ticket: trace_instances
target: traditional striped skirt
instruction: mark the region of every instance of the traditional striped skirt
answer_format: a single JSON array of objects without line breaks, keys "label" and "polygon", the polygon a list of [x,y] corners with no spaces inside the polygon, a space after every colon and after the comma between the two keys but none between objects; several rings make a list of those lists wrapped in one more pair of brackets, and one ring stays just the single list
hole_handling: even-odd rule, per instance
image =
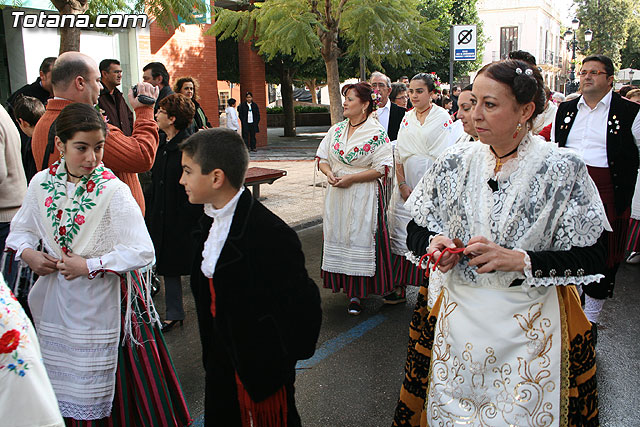
[{"label": "traditional striped skirt", "polygon": [[393,282],[397,286],[404,287],[408,285],[419,287],[428,282],[424,275],[424,270],[418,266],[407,260],[405,256],[392,253]]},{"label": "traditional striped skirt", "polygon": [[321,273],[324,288],[331,288],[333,292],[338,292],[342,289],[350,297],[366,298],[369,294],[380,295],[385,295],[391,292],[394,287],[391,262],[391,255],[389,241],[389,236],[386,218],[386,204],[382,185],[378,184],[379,186],[377,224],[377,228],[375,236],[376,256],[376,273],[373,277],[361,276],[355,276],[339,273],[333,273],[322,270]]},{"label": "traditional striped skirt", "polygon": [[626,250],[634,252],[638,252],[640,248],[640,220],[635,219],[631,218],[629,222],[629,230],[627,243]]},{"label": "traditional striped skirt", "polygon": [[[132,299],[131,322],[138,344],[127,342],[119,347],[114,401],[110,417],[97,420],[77,420],[65,418],[66,425],[76,427],[153,427],[157,426],[168,427],[178,427],[190,425],[192,421],[177,376],[158,323],[154,319],[152,308],[147,306],[144,288],[138,280],[134,280],[133,287],[135,294]],[[121,281],[122,297],[122,324],[124,329],[126,313],[127,289],[126,279]]]}]

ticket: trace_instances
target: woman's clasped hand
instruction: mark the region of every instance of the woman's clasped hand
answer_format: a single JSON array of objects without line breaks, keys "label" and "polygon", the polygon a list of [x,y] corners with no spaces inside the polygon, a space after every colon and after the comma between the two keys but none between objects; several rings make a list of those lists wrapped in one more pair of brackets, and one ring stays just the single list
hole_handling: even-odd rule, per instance
[{"label": "woman's clasped hand", "polygon": [[66,254],[62,253],[62,259],[58,259],[46,253],[29,249],[25,249],[22,254],[22,258],[30,267],[34,272],[40,276],[44,276],[59,271],[66,280],[71,280],[81,276],[87,276],[89,272],[85,258],[72,253]]},{"label": "woman's clasped hand", "polygon": [[469,266],[478,266],[477,273],[482,274],[497,271],[514,271],[523,272],[525,266],[524,253],[502,247],[482,236],[476,236],[471,238],[462,253],[453,253],[445,250],[447,247],[453,249],[457,247],[453,240],[448,237],[441,235],[437,235],[432,240],[427,252],[434,259],[439,260],[438,267],[441,272],[445,273],[452,269],[460,260],[463,255],[469,257]]}]

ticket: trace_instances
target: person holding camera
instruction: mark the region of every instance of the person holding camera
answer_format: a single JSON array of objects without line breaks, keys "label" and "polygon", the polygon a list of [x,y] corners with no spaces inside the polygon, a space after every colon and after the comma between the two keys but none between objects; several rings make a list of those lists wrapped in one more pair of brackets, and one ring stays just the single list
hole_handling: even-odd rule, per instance
[{"label": "person holding camera", "polygon": [[[145,209],[143,192],[137,174],[150,170],[154,162],[157,148],[159,143],[158,126],[154,119],[153,105],[140,102],[149,99],[155,101],[160,90],[148,83],[141,82],[137,86],[138,97],[134,97],[132,89],[127,96],[135,114],[132,136],[128,137],[117,127],[107,123],[107,133],[103,159],[104,165],[112,170],[118,178],[127,184],[143,213]],[[38,171],[46,168],[59,159],[60,155],[54,145],[55,129],[54,122],[64,107],[73,102],[78,102],[96,106],[100,92],[100,74],[97,64],[90,56],[77,52],[64,52],[56,61],[52,70],[51,79],[56,98],[49,101],[45,113],[36,125],[32,139],[32,150]]]}]

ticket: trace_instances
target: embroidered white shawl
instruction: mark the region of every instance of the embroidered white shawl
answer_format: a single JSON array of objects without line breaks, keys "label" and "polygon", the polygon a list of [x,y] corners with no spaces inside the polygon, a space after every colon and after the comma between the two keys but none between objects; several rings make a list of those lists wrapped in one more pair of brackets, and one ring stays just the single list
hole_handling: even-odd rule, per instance
[{"label": "embroidered white shawl", "polygon": [[[582,160],[570,151],[545,142],[542,138],[529,133],[520,144],[517,157],[506,162],[496,177],[500,187],[507,187],[500,195],[500,217],[494,222],[490,216],[496,202],[487,181],[494,177],[495,159],[486,144],[472,142],[455,145],[436,161],[409,198],[407,204],[416,223],[434,232],[461,239],[465,244],[474,236],[483,236],[503,247],[526,250],[567,250],[574,246],[584,247],[594,244],[602,232],[608,225],[602,202]],[[514,280],[524,276],[515,272],[497,272],[489,274],[477,274],[475,267],[469,267],[467,258],[463,257],[460,263],[445,276],[445,283],[456,281],[479,287],[494,288],[507,288]],[[538,286],[591,283],[600,279],[602,275],[582,276],[574,272],[566,275],[561,272],[558,277],[542,278],[526,277],[523,286]]]},{"label": "embroidered white shawl", "polygon": [[397,149],[398,157],[396,161],[404,164],[408,158],[415,155],[429,158],[433,161],[448,147],[451,136],[452,121],[450,115],[442,108],[436,105],[432,105],[431,110],[427,116],[423,124],[418,121],[415,108],[405,114],[398,133],[398,140]]},{"label": "embroidered white shawl", "polygon": [[[378,197],[378,180],[360,183],[355,183],[348,188],[339,188],[328,186],[324,207],[323,226],[324,240],[322,269],[328,272],[339,273],[356,276],[375,276],[375,234],[377,227]],[[383,126],[371,115],[364,124],[356,130],[347,141],[348,119],[332,126],[318,148],[316,156],[323,162],[329,164],[336,177],[374,169],[381,173],[385,173],[385,169],[393,164],[391,144]]]}]

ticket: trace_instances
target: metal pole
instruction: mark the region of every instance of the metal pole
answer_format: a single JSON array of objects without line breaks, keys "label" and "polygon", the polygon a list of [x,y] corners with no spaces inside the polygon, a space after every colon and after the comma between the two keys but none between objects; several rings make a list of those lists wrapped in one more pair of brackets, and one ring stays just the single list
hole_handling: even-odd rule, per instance
[{"label": "metal pole", "polygon": [[454,82],[454,74],[453,70],[454,60],[454,39],[453,41],[454,33],[453,26],[451,26],[450,29],[450,54],[449,75],[449,79],[450,85],[449,92],[451,95]]}]

